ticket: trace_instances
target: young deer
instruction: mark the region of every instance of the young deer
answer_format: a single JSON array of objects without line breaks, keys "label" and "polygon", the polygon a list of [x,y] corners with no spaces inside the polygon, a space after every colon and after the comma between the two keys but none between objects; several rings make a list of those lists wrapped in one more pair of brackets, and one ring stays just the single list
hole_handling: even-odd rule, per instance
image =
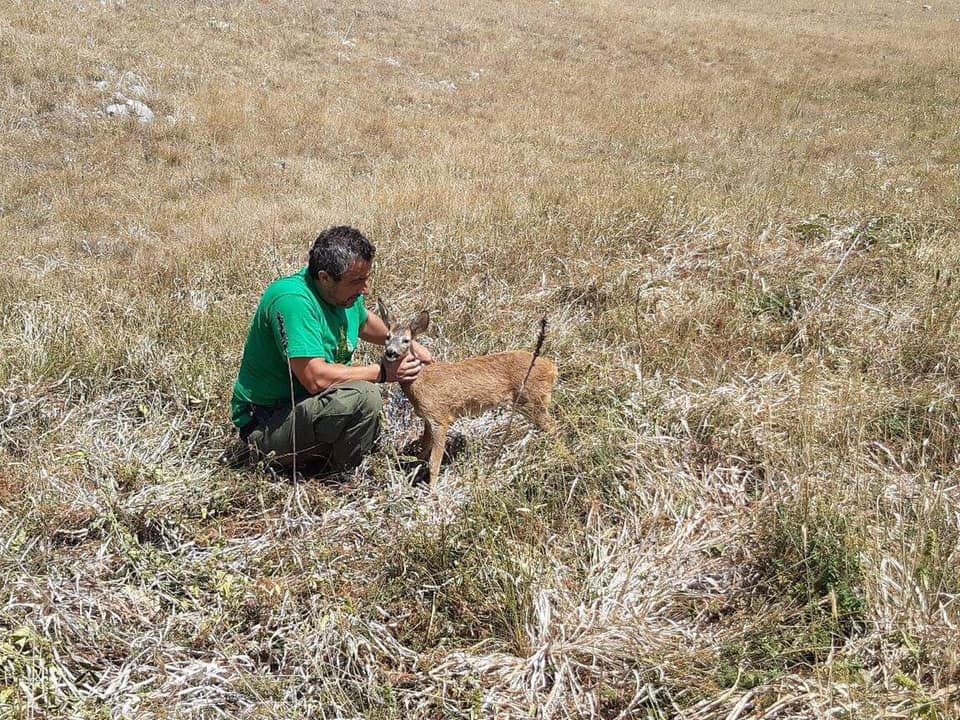
[{"label": "young deer", "polygon": [[[429,460],[430,484],[436,484],[449,427],[458,418],[475,415],[502,405],[512,405],[542,431],[549,431],[554,425],[548,410],[553,387],[557,378],[557,368],[550,360],[540,357],[535,360],[532,352],[512,351],[470,358],[460,362],[426,364],[413,382],[401,384],[403,392],[411,402],[415,412],[424,421],[424,431],[420,441],[421,447],[420,460]],[[391,322],[385,307],[380,303],[379,310],[390,331],[383,355],[388,362],[395,362],[410,352],[411,341],[429,326],[429,315],[424,311],[408,323]]]}]

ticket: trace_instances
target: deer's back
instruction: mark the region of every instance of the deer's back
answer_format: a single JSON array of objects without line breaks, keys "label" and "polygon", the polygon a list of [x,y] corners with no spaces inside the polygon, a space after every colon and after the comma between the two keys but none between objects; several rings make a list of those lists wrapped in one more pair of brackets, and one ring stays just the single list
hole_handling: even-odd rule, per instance
[{"label": "deer's back", "polygon": [[[510,351],[476,357],[453,363],[434,363],[424,367],[416,380],[403,388],[419,414],[439,419],[445,417],[451,419],[480,412],[514,400],[526,376],[533,357],[531,352],[524,351]],[[533,397],[550,393],[557,376],[556,366],[549,360],[541,357],[537,359],[523,387],[525,397]]]}]

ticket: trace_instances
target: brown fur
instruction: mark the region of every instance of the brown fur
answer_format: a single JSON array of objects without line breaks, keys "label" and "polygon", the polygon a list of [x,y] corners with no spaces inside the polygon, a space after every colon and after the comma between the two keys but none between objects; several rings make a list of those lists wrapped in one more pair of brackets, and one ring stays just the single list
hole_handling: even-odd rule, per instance
[{"label": "brown fur", "polygon": [[[548,431],[553,428],[553,421],[549,413],[551,394],[557,378],[557,367],[549,359],[538,357],[531,368],[533,353],[526,351],[511,351],[476,357],[453,363],[435,363],[424,366],[416,380],[401,384],[401,388],[411,402],[416,413],[424,422],[420,459],[429,461],[431,485],[437,480],[449,428],[457,418],[477,415],[487,410],[510,404],[541,430]],[[389,323],[390,335],[386,346],[397,351],[399,342],[425,330],[429,321],[425,313],[406,326]],[[385,309],[381,306],[381,314],[386,315]]]},{"label": "brown fur", "polygon": [[400,386],[411,402],[417,415],[424,420],[424,433],[421,439],[421,460],[429,460],[431,485],[435,482],[438,476],[449,427],[458,418],[475,415],[502,405],[512,405],[541,430],[548,431],[554,426],[549,411],[552,390],[557,378],[557,367],[549,360],[538,357],[523,388],[522,396],[517,396],[532,360],[532,353],[525,351],[512,351],[472,358],[456,363],[437,363],[425,366],[416,381]]}]

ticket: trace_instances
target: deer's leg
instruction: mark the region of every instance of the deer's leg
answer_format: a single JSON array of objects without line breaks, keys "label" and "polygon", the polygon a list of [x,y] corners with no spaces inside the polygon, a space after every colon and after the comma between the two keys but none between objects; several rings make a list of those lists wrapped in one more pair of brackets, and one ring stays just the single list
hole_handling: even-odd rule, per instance
[{"label": "deer's leg", "polygon": [[432,441],[429,458],[430,470],[430,482],[431,486],[435,484],[438,478],[440,467],[444,452],[448,428],[448,426],[439,424],[431,429]]},{"label": "deer's leg", "polygon": [[433,437],[431,428],[431,424],[428,420],[424,419],[424,429],[419,441],[420,447],[418,457],[421,461],[425,461],[429,458],[433,442]]},{"label": "deer's leg", "polygon": [[554,421],[549,412],[548,408],[540,406],[531,408],[528,416],[531,421],[537,428],[543,432],[549,432],[553,430],[555,426]]},{"label": "deer's leg", "polygon": [[553,430],[554,426],[554,421],[549,412],[550,397],[549,394],[545,397],[534,397],[530,398],[528,403],[517,407],[538,429],[544,432],[549,432]]},{"label": "deer's leg", "polygon": [[537,428],[543,432],[551,432],[555,427],[555,423],[547,407],[540,407],[535,415],[533,421]]}]

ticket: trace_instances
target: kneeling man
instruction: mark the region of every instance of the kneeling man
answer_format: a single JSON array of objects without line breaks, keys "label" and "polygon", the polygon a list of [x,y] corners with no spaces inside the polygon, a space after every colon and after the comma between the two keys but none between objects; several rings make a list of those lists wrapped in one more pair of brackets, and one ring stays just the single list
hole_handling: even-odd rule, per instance
[{"label": "kneeling man", "polygon": [[[433,362],[429,350],[414,342],[413,353],[398,362],[375,365],[351,365],[358,338],[382,347],[389,332],[383,320],[365,308],[364,297],[376,249],[358,229],[338,225],[319,234],[310,251],[308,267],[293,275],[274,281],[264,292],[250,326],[232,400],[232,418],[244,442],[261,456],[272,454],[284,466],[292,463],[295,449],[298,460],[325,460],[332,471],[351,469],[371,450],[378,435],[382,400],[376,383],[413,381],[419,373],[421,364]],[[287,358],[293,373],[293,396],[292,400]]]}]

